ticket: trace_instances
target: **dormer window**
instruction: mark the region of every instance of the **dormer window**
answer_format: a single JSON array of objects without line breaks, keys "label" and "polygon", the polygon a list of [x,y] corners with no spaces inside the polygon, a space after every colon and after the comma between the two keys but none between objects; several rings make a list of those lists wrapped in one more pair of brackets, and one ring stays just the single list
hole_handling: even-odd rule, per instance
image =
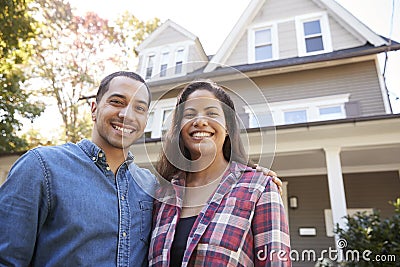
[{"label": "dormer window", "polygon": [[161,58],[160,73],[160,77],[165,77],[167,73],[168,64],[169,58],[169,52],[163,52]]},{"label": "dormer window", "polygon": [[147,79],[151,78],[153,71],[155,55],[151,55],[149,56],[148,57],[146,67],[146,73],[145,78]]},{"label": "dormer window", "polygon": [[320,51],[324,50],[324,46],[323,42],[322,33],[320,22],[320,20],[313,20],[311,21],[303,22],[304,34],[306,49],[307,54],[308,53],[316,51]]},{"label": "dormer window", "polygon": [[313,55],[332,51],[332,45],[329,26],[328,17],[325,13],[320,13],[316,14],[312,14],[303,16],[296,17],[296,26],[297,40],[300,57],[301,56]]},{"label": "dormer window", "polygon": [[180,49],[176,51],[175,62],[175,74],[179,74],[182,73],[183,61],[184,53],[184,49]]},{"label": "dormer window", "polygon": [[255,31],[255,61],[262,61],[267,60],[272,58],[272,42],[271,29],[261,29],[263,30],[259,30]]},{"label": "dormer window", "polygon": [[276,26],[270,24],[262,27],[259,26],[249,31],[248,40],[249,45],[248,49],[249,53],[249,62],[252,63],[261,62],[270,60],[277,59],[279,55],[278,50],[278,41],[276,29]]}]

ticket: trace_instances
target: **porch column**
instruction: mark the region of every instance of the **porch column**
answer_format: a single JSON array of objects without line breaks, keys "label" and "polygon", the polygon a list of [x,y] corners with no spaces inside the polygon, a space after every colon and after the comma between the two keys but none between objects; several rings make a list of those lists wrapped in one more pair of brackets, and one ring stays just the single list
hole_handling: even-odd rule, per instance
[{"label": "porch column", "polygon": [[[329,191],[333,222],[334,226],[339,223],[340,228],[344,229],[346,221],[343,217],[347,215],[347,210],[345,194],[342,172],[341,164],[340,159],[340,146],[329,146],[324,148],[326,160],[327,171]],[[338,255],[340,261],[342,258],[341,243],[338,247],[338,242],[339,238],[337,234],[335,234],[335,246],[339,253]]]}]

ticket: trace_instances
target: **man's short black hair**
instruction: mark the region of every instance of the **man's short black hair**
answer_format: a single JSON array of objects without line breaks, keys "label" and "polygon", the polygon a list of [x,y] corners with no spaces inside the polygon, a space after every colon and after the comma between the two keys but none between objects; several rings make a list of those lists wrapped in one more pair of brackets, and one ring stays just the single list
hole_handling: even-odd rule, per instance
[{"label": "man's short black hair", "polygon": [[146,88],[149,96],[149,100],[148,105],[150,105],[151,99],[151,95],[150,90],[144,79],[138,74],[134,72],[124,71],[119,71],[108,75],[101,81],[96,97],[96,102],[99,103],[104,94],[109,90],[109,86],[112,79],[122,76],[123,77],[127,77],[138,81],[142,83]]}]

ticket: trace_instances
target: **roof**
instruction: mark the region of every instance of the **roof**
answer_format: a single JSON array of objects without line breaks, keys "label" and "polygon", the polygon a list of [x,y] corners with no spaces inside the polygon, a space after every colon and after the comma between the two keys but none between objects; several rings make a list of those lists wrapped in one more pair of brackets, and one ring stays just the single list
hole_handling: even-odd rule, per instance
[{"label": "roof", "polygon": [[215,69],[211,72],[204,72],[204,68],[199,69],[182,77],[178,77],[174,78],[155,81],[150,81],[148,86],[155,86],[166,85],[172,83],[183,83],[192,80],[202,78],[204,79],[233,74],[240,72],[246,73],[247,72],[272,69],[319,62],[324,62],[337,60],[351,58],[373,55],[384,52],[391,51],[400,50],[400,43],[391,40],[391,45],[376,47],[368,43],[361,46],[348,49],[339,50],[327,53],[319,54],[310,56],[289,58],[277,60],[232,66],[222,68],[220,64],[215,64]]},{"label": "roof", "polygon": [[189,39],[195,41],[199,38],[181,26],[172,21],[173,20],[167,19],[163,24],[150,34],[150,36],[143,41],[135,50],[139,52],[145,48],[155,40],[163,31],[169,27],[171,27],[181,33]]}]

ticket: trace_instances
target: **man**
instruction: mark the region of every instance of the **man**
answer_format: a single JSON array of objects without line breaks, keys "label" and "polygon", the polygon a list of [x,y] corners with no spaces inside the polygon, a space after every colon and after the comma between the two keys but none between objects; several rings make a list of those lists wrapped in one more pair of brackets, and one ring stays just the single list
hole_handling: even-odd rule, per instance
[{"label": "man", "polygon": [[35,148],[27,152],[13,166],[6,181],[0,188],[0,266],[146,266],[151,226],[152,206],[153,199],[134,180],[148,181],[151,188],[156,179],[148,170],[137,167],[133,162],[133,157],[127,150],[144,133],[151,96],[145,81],[138,75],[132,72],[116,72],[105,77],[100,84],[95,103],[91,104],[93,125],[92,141],[84,139],[76,144],[69,143],[61,146]]},{"label": "man", "polygon": [[150,172],[136,167],[134,172],[128,171],[128,165],[134,164],[127,148],[142,135],[146,126],[147,114],[150,101],[150,92],[144,81],[139,75],[129,72],[116,72],[104,78],[97,93],[96,103],[92,104],[92,117],[94,122],[92,141],[84,140],[76,144],[69,143],[61,146],[36,148],[23,155],[10,170],[9,177],[0,189],[0,265],[13,266],[146,266],[149,235],[151,227],[152,203],[153,199],[142,190],[132,178],[132,174],[155,181]]}]

